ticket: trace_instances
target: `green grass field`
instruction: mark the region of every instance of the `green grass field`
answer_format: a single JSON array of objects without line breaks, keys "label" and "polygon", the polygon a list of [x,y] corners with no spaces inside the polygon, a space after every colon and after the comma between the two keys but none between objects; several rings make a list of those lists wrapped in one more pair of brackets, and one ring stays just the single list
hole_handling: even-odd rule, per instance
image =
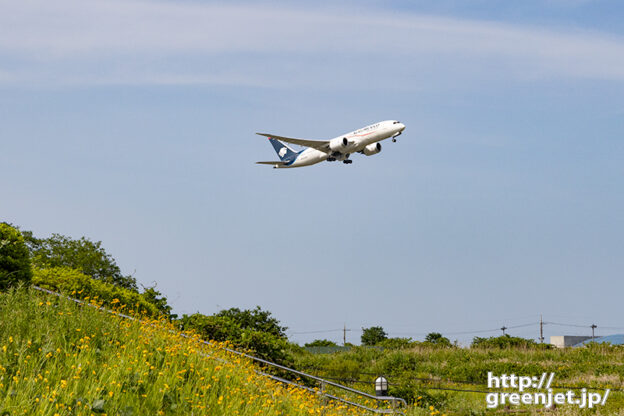
[{"label": "green grass field", "polygon": [[605,406],[583,411],[567,405],[558,407],[557,414],[581,414],[594,413],[603,415],[624,414],[624,348],[618,346],[594,345],[586,348],[558,349],[529,348],[525,349],[442,348],[433,346],[422,346],[401,350],[383,350],[372,348],[356,347],[348,351],[329,354],[314,354],[306,353],[297,355],[296,367],[320,376],[353,381],[351,385],[364,390],[373,391],[372,382],[377,375],[385,375],[391,383],[390,393],[413,399],[417,406],[411,411],[415,414],[430,414],[430,406],[445,413],[462,415],[481,414],[486,412],[485,394],[441,389],[489,391],[486,384],[488,370],[495,375],[508,374],[539,376],[544,372],[555,372],[553,385],[566,387],[555,391],[565,391],[569,387],[583,388],[612,389]]}]

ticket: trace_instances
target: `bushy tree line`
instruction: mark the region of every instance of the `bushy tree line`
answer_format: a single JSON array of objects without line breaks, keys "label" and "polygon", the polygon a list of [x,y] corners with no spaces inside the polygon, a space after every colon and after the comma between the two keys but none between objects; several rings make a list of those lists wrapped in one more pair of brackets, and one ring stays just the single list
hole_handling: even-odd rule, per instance
[{"label": "bushy tree line", "polygon": [[24,231],[24,238],[31,254],[33,266],[40,268],[61,267],[68,267],[78,270],[94,279],[98,280],[131,290],[138,291],[136,279],[130,275],[124,275],[112,256],[104,250],[100,241],[94,242],[84,237],[74,239],[58,234],[53,234],[48,238],[36,238],[31,231]]},{"label": "bushy tree line", "polygon": [[67,294],[81,292],[82,297],[95,296],[106,303],[113,301],[124,302],[129,306],[139,304],[137,311],[144,311],[148,316],[162,315],[170,319],[175,318],[165,297],[153,287],[144,289],[143,294],[139,291],[136,279],[130,275],[124,275],[112,256],[106,252],[99,241],[94,242],[86,238],[75,239],[55,233],[50,238],[37,238],[29,231],[22,231],[7,223],[0,223],[0,290],[22,283],[28,285],[35,276],[35,283]]},{"label": "bushy tree line", "polygon": [[[423,346],[452,347],[457,346],[439,332],[431,332],[426,336],[424,341],[414,341],[410,338],[388,338],[387,334],[381,326],[363,328],[361,339],[362,346],[374,346],[392,349],[402,349]],[[505,334],[506,335],[495,337],[474,337],[470,348],[493,348],[497,349],[514,348],[550,348],[550,344],[539,344],[533,340],[519,337],[515,337]]]},{"label": "bushy tree line", "polygon": [[291,362],[289,351],[296,347],[287,342],[286,330],[270,312],[262,310],[259,306],[250,310],[231,308],[210,316],[197,313],[178,320],[167,300],[155,287],[145,287],[140,291],[136,280],[133,276],[123,274],[113,257],[103,249],[101,241],[94,242],[84,237],[75,239],[55,233],[50,238],[37,238],[29,231],[20,232],[18,228],[6,223],[0,223],[0,290],[20,284],[33,284],[74,297],[96,301],[108,307],[120,308],[126,313],[152,317],[164,317],[177,323],[182,329],[195,331],[206,339],[230,342],[234,348],[247,350],[262,358],[283,363]]},{"label": "bushy tree line", "polygon": [[376,327],[364,328],[361,338],[361,344],[364,346],[373,346],[391,349],[401,349],[410,348],[418,346],[430,346],[449,347],[453,346],[449,339],[436,332],[429,333],[423,342],[414,341],[410,338],[403,338],[399,337],[393,338],[388,338],[387,334],[383,328],[379,326],[374,326]]}]

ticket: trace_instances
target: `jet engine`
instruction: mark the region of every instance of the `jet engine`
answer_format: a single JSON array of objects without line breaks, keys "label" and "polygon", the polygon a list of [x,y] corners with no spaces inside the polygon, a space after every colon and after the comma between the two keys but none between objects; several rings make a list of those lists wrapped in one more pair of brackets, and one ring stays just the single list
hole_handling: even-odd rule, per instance
[{"label": "jet engine", "polygon": [[368,145],[364,148],[362,152],[367,156],[375,155],[376,154],[380,152],[382,148],[381,144],[378,141],[377,143],[373,143]]},{"label": "jet engine", "polygon": [[355,143],[350,141],[345,137],[333,139],[329,142],[329,146],[333,154],[341,153],[340,154],[348,153],[353,150]]}]

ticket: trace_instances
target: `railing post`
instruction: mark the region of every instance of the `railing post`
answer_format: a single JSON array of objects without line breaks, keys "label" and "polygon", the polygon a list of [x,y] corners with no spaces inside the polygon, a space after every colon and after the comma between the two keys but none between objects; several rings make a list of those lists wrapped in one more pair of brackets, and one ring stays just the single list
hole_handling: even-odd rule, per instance
[{"label": "railing post", "polygon": [[325,416],[325,408],[327,401],[325,395],[325,385],[324,381],[321,381],[320,384],[319,394],[320,398],[321,408],[321,416]]}]

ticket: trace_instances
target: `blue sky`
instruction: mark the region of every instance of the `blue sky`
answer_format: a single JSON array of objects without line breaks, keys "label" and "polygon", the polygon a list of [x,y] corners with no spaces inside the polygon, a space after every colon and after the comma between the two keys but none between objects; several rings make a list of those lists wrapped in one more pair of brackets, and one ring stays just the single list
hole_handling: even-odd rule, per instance
[{"label": "blue sky", "polygon": [[[475,335],[494,335],[498,332],[457,333],[533,323],[509,333],[535,338],[540,313],[550,322],[599,325],[598,333],[622,332],[620,323],[624,238],[624,8],[616,1],[441,1],[336,3],[109,1],[0,2],[0,181],[3,191],[0,207],[1,218],[43,236],[54,232],[101,241],[123,269],[148,286],[155,280],[179,313],[212,313],[222,308],[263,306],[289,327],[293,341],[303,342],[320,337],[341,340],[340,332],[300,333],[349,327],[348,341],[358,342],[360,328],[380,324],[393,336],[420,337],[435,330],[466,343]],[[355,157],[353,165],[323,164],[304,169],[276,170],[253,163],[275,157],[272,147],[254,131],[322,140],[385,119],[399,119],[408,127],[397,143],[384,142],[381,155]],[[546,325],[546,335],[589,333],[589,329]]]}]

